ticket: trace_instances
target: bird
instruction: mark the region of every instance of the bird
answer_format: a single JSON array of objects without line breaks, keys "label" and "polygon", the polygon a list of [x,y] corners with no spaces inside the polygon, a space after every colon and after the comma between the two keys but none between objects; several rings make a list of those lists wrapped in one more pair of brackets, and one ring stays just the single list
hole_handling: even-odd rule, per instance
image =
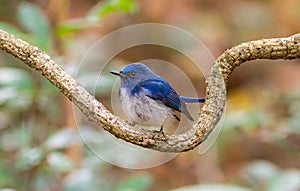
[{"label": "bird", "polygon": [[183,113],[190,121],[194,121],[186,106],[186,103],[205,102],[205,98],[195,98],[183,96],[179,96],[177,93],[167,81],[152,71],[150,68],[143,64],[136,62],[123,67],[120,71],[112,70],[109,73],[119,76],[121,80],[121,83],[118,95],[122,105],[123,110],[129,119],[132,125],[138,124],[144,126],[155,126],[160,127],[159,132],[163,132],[164,125],[174,125],[175,123],[181,121],[177,114]]}]

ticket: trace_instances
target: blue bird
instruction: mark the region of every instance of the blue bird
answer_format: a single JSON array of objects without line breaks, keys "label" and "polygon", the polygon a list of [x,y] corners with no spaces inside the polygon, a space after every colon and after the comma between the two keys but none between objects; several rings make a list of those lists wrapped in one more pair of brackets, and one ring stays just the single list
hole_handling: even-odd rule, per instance
[{"label": "blue bird", "polygon": [[132,124],[138,124],[148,126],[161,126],[160,132],[163,132],[163,125],[174,125],[174,123],[180,121],[180,118],[176,114],[182,112],[189,120],[194,121],[186,106],[185,102],[189,103],[198,102],[204,102],[205,98],[194,98],[182,96],[179,96],[166,80],[156,74],[145,65],[141,63],[134,63],[126,66],[120,71],[116,71],[112,70],[111,73],[120,77],[121,79],[121,85],[119,91],[119,98],[122,104],[122,108]]}]

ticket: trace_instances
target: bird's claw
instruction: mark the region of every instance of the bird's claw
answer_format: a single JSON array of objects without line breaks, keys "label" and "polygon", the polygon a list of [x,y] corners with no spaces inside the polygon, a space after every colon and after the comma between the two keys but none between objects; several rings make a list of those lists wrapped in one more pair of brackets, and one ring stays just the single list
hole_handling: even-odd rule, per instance
[{"label": "bird's claw", "polygon": [[152,132],[157,133],[164,136],[165,138],[165,134],[163,130],[163,126],[161,126],[160,130],[155,130]]},{"label": "bird's claw", "polygon": [[163,126],[162,125],[159,131],[159,133],[160,133],[164,134],[163,130]]}]

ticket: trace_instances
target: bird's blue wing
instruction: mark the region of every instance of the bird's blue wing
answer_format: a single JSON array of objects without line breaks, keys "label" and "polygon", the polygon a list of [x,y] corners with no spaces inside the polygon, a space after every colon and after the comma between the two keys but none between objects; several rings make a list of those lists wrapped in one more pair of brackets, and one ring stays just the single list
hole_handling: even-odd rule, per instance
[{"label": "bird's blue wing", "polygon": [[180,100],[178,95],[174,90],[167,82],[160,80],[153,79],[149,79],[141,82],[132,90],[132,94],[135,94],[141,92],[139,91],[144,91],[148,97],[152,98],[152,99],[161,101],[163,104],[169,107],[178,111],[181,111],[181,105]]},{"label": "bird's blue wing", "polygon": [[140,92],[140,91],[144,91],[148,97],[152,98],[152,99],[161,101],[163,104],[177,111],[182,112],[191,120],[193,120],[191,116],[187,110],[184,104],[185,103],[181,104],[180,98],[173,88],[166,81],[157,79],[151,79],[140,82],[132,91],[132,94],[136,94]]}]

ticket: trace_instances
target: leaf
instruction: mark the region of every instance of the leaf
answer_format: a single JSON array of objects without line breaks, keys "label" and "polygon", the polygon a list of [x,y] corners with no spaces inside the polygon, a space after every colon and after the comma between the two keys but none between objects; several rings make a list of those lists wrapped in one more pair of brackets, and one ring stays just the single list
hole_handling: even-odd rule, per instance
[{"label": "leaf", "polygon": [[0,22],[0,29],[6,31],[8,33],[18,37],[25,40],[30,41],[31,38],[18,28],[8,23],[2,22]]},{"label": "leaf", "polygon": [[249,164],[246,168],[247,173],[248,171],[249,176],[257,181],[262,182],[267,182],[271,180],[275,176],[279,173],[279,169],[273,164],[267,161],[260,160]]},{"label": "leaf", "polygon": [[1,105],[9,101],[11,101],[19,97],[19,93],[16,88],[10,87],[3,87],[5,88],[0,88],[0,105]]},{"label": "leaf", "polygon": [[21,94],[25,93],[28,94],[34,94],[33,92],[36,90],[33,83],[32,79],[29,76],[24,70],[10,67],[4,67],[0,68],[0,88],[1,86],[8,87],[12,87],[18,89],[18,91],[23,91],[19,93]]},{"label": "leaf", "polygon": [[289,171],[285,171],[274,178],[267,187],[266,191],[283,191],[281,190],[288,191],[299,191],[300,189],[300,171],[296,170],[287,170]]},{"label": "leaf", "polygon": [[151,177],[150,177],[147,175],[141,175],[137,176],[131,177],[122,181],[115,187],[114,191],[140,191],[144,190],[148,187],[149,187],[152,181],[151,182]]},{"label": "leaf", "polygon": [[16,166],[18,169],[22,169],[22,170],[30,168],[33,166],[36,166],[40,161],[43,155],[41,149],[37,148],[23,148],[18,155],[16,162]]},{"label": "leaf", "polygon": [[290,118],[289,117],[287,121],[289,126],[290,126],[290,130],[292,133],[296,133],[300,134],[300,128],[299,123],[300,125],[300,116],[298,112],[297,114],[293,114]]},{"label": "leaf", "polygon": [[95,190],[95,182],[93,181],[94,179],[94,174],[91,169],[84,168],[73,171],[66,177],[66,178],[64,182],[64,190],[67,191],[74,191],[91,190]]},{"label": "leaf", "polygon": [[81,140],[78,136],[77,131],[72,130],[70,129],[66,129],[66,128],[64,129],[59,131],[48,138],[45,142],[45,147],[50,150],[55,149],[59,149],[64,148],[71,145],[75,143],[77,144],[81,144],[82,141]]},{"label": "leaf", "polygon": [[50,42],[49,25],[47,20],[42,12],[39,7],[38,8],[35,4],[26,2],[23,2],[19,4],[17,11],[18,18],[20,22],[20,24],[34,36],[35,44],[40,48],[43,50],[48,51],[49,49]]},{"label": "leaf", "polygon": [[24,85],[24,81],[30,81],[30,79],[27,73],[23,70],[15,68],[9,67],[1,67],[0,70],[0,86],[18,86],[20,87]]},{"label": "leaf", "polygon": [[74,19],[70,20],[67,22],[63,24],[58,26],[56,29],[56,34],[59,36],[63,36],[67,34],[75,32],[87,27],[94,25],[99,21],[97,20],[90,19],[84,18],[77,18],[79,19]]},{"label": "leaf", "polygon": [[88,27],[96,25],[106,14],[116,11],[122,11],[131,13],[136,11],[138,6],[137,5],[134,0],[108,0],[106,1],[102,1],[92,8],[86,16],[82,18],[73,19],[57,27],[56,32],[57,36],[62,36],[85,28]]},{"label": "leaf", "polygon": [[47,157],[47,161],[50,167],[51,167],[55,170],[61,172],[67,172],[71,170],[73,166],[73,164],[71,160],[64,154],[59,152],[51,152]]},{"label": "leaf", "polygon": [[13,131],[2,132],[0,137],[0,141],[1,149],[5,151],[12,151],[17,150],[19,151],[25,148],[28,148],[32,140],[32,136],[33,132],[32,133],[32,128],[30,128],[28,124],[22,123],[22,124],[15,126],[15,128],[11,130]]},{"label": "leaf", "polygon": [[243,130],[250,130],[260,125],[265,125],[269,123],[270,121],[270,116],[266,113],[253,110],[249,110],[251,111],[241,111],[229,112],[226,116],[225,120],[224,121],[224,128],[228,130],[231,129],[241,127],[243,127]]},{"label": "leaf", "polygon": [[94,17],[101,18],[105,15],[112,12],[117,11],[122,11],[131,13],[136,11],[137,9],[137,4],[132,0],[106,0],[108,1],[98,3],[88,14],[87,17]]},{"label": "leaf", "polygon": [[33,190],[41,190],[39,191],[46,190],[44,191],[49,190],[49,184],[54,181],[52,180],[55,178],[57,178],[48,172],[50,171],[42,170],[37,172],[33,180],[31,180],[32,187],[34,187],[30,189]]},{"label": "leaf", "polygon": [[[0,104],[4,104],[7,102],[12,105],[9,105],[10,109],[14,108],[15,107],[23,107],[27,105],[31,102],[33,96],[36,89],[34,86],[33,82],[27,73],[23,70],[15,68],[9,67],[2,67],[4,68],[0,68]],[[6,105],[7,107],[8,109],[8,105]]]},{"label": "leaf", "polygon": [[108,94],[113,86],[115,77],[111,75],[101,75],[97,72],[88,72],[84,74],[79,76],[77,79],[79,83],[83,85],[87,90],[93,94],[100,95],[104,95],[104,96]]},{"label": "leaf", "polygon": [[178,188],[171,191],[251,191],[250,189],[238,186],[239,185],[222,184],[207,184],[205,185],[198,185],[190,186],[179,188]]},{"label": "leaf", "polygon": [[[2,163],[1,165],[0,163],[0,187],[3,188],[4,186],[13,185],[14,185],[15,179],[15,177],[13,173],[11,172],[12,170],[8,165],[3,162]],[[0,190],[1,191],[1,188]]]}]

